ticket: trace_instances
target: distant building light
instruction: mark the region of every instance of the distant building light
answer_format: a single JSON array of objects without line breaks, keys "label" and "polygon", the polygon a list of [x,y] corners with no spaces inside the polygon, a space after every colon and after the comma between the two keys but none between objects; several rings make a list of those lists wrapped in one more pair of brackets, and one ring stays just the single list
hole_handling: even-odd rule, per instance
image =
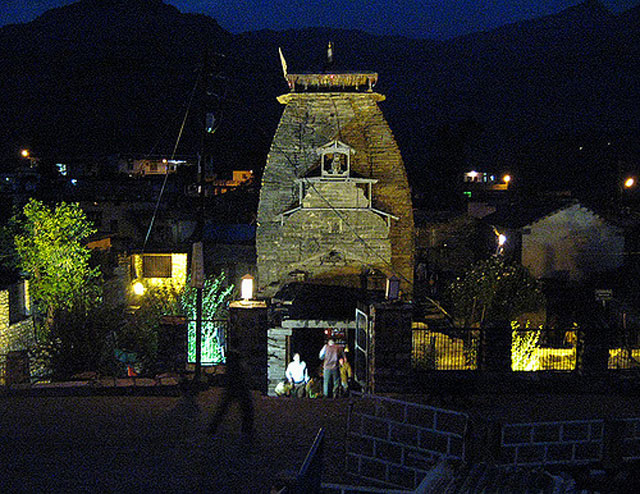
[{"label": "distant building light", "polygon": [[68,174],[67,165],[62,163],[57,163],[56,166],[57,169],[60,174],[60,175],[65,176]]},{"label": "distant building light", "polygon": [[28,158],[30,155],[30,153],[28,149],[22,149],[20,155],[24,158]]},{"label": "distant building light", "polygon": [[509,184],[512,179],[511,175],[507,174],[506,173],[503,177],[503,182]]},{"label": "distant building light", "polygon": [[71,179],[70,182],[72,185],[76,186],[78,184],[78,180],[74,178],[75,179]]},{"label": "distant building light", "polygon": [[463,194],[464,195],[467,197],[471,198],[472,196],[472,192],[470,191],[464,191]]},{"label": "distant building light", "polygon": [[468,176],[472,178],[476,178],[478,176],[478,172],[474,170],[468,173]]},{"label": "distant building light", "polygon": [[582,151],[583,150],[583,146],[579,146],[579,150]]},{"label": "distant building light", "polygon": [[499,234],[498,237],[498,244],[501,248],[506,243],[507,239],[507,237],[503,234]]},{"label": "distant building light", "polygon": [[635,179],[633,177],[629,177],[625,180],[624,185],[624,187],[628,189],[634,187],[635,183]]}]

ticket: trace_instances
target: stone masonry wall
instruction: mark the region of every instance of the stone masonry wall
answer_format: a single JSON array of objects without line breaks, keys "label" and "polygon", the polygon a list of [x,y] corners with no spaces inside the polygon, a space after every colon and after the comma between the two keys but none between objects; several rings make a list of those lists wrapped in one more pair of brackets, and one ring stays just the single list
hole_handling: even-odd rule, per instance
[{"label": "stone masonry wall", "polygon": [[[373,187],[373,207],[399,217],[391,222],[389,237],[391,244],[391,263],[393,270],[403,281],[402,290],[410,294],[413,275],[413,253],[414,229],[410,190],[400,152],[389,127],[376,103],[385,98],[377,93],[291,93],[278,98],[286,107],[273,140],[263,176],[258,213],[258,224],[256,240],[259,286],[263,289],[272,283],[279,284],[291,269],[290,260],[290,246],[283,247],[283,234],[278,215],[296,205],[297,195],[296,178],[302,177],[319,165],[320,157],[314,150],[335,138],[356,149],[352,157],[351,170],[358,175],[379,180]],[[357,266],[377,268],[388,274],[392,267],[370,252],[365,262],[359,262]],[[300,239],[298,248],[305,250],[304,240]]]},{"label": "stone masonry wall", "polygon": [[33,321],[31,317],[22,320],[13,324],[9,324],[10,319],[9,306],[9,292],[6,290],[0,290],[0,354],[5,354],[9,352],[24,350],[28,349],[35,344]]}]

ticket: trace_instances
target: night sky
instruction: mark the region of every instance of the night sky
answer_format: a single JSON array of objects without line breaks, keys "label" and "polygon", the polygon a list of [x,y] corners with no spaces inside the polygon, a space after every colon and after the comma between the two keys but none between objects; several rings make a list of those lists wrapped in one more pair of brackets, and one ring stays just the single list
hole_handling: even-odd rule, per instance
[{"label": "night sky", "polygon": [[[182,12],[203,13],[215,18],[223,28],[234,33],[264,29],[280,30],[313,26],[328,26],[336,28],[353,28],[377,34],[394,34],[420,38],[446,38],[466,33],[486,30],[505,24],[554,13],[581,2],[574,0],[344,0],[245,0],[234,2],[211,0],[167,0],[164,2],[175,6]],[[0,6],[0,25],[28,22],[51,8],[74,3],[74,0],[3,0]],[[613,12],[618,13],[639,4],[640,0],[602,0],[602,4]]]}]

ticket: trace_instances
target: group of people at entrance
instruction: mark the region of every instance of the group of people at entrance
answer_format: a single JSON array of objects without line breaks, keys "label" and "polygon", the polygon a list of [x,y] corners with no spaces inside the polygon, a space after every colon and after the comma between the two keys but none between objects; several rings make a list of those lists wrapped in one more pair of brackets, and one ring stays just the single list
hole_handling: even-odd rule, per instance
[{"label": "group of people at entrance", "polygon": [[[320,351],[319,358],[323,361],[322,370],[323,377],[322,396],[327,397],[335,397],[348,392],[350,381],[352,377],[352,369],[346,357],[342,346],[336,345],[334,339],[329,339]],[[300,353],[295,353],[292,360],[287,367],[285,374],[286,381],[281,388],[281,394],[288,394],[298,397],[315,397],[320,393],[314,384],[314,380],[310,378],[306,364],[300,357]]]}]

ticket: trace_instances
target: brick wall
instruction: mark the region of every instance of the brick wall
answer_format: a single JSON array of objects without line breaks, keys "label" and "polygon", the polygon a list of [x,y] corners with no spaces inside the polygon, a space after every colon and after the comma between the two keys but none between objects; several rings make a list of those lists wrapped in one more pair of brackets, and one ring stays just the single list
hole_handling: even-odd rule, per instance
[{"label": "brick wall", "polygon": [[627,418],[620,420],[621,426],[621,440],[619,446],[621,457],[623,461],[635,461],[640,460],[640,418]]},{"label": "brick wall", "polygon": [[465,439],[469,420],[467,414],[376,396],[366,395],[353,403],[350,411],[347,435],[347,462],[346,469],[348,474],[357,478],[370,480],[394,487],[414,489],[439,458],[447,458],[453,460],[463,460],[465,455]]},{"label": "brick wall", "polygon": [[506,464],[535,466],[536,465],[569,464],[574,465],[594,463],[600,462],[603,458],[604,432],[604,420],[586,420],[580,421],[545,422],[508,424],[502,425],[501,438],[501,462]]}]

